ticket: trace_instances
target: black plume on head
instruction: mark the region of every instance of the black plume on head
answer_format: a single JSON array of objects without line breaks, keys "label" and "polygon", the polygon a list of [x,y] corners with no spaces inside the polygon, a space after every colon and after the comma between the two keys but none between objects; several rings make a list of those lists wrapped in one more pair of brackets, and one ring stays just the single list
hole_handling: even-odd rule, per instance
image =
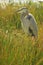
[{"label": "black plume on head", "polygon": [[23,7],[19,9],[20,11],[24,9],[28,9],[25,7]]}]

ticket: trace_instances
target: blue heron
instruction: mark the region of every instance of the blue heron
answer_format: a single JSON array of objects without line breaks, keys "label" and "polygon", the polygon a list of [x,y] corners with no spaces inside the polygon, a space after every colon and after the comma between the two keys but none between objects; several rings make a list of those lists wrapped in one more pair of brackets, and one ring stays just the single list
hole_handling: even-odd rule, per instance
[{"label": "blue heron", "polygon": [[31,13],[28,13],[28,9],[25,7],[20,8],[17,12],[20,13],[20,17],[22,28],[26,34],[33,36],[35,38],[39,37],[38,36],[38,29],[36,21],[34,17]]}]

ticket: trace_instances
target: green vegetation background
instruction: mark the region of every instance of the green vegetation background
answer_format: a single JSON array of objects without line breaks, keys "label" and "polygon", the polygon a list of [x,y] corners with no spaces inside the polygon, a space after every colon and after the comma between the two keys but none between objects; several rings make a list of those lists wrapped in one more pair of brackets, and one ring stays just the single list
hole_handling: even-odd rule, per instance
[{"label": "green vegetation background", "polygon": [[[43,65],[43,3],[40,3],[39,5],[36,3],[31,3],[31,2],[27,4],[24,3],[24,4],[19,3],[21,4],[14,4],[16,5],[10,4],[9,3],[6,7],[6,9],[2,9],[0,6],[0,65]],[[16,9],[17,11],[19,7],[20,8],[24,6],[27,7],[29,12],[33,14],[36,20],[38,27],[38,39],[36,41],[32,41],[31,37],[26,35],[23,31],[21,27],[20,15],[17,13],[16,14]]]}]

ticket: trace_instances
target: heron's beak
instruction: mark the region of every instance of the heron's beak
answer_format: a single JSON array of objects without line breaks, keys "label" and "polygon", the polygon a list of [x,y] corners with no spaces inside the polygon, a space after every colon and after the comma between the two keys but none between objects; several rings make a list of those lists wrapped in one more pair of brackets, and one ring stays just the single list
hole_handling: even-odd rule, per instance
[{"label": "heron's beak", "polygon": [[15,11],[20,14],[23,12],[20,10]]}]

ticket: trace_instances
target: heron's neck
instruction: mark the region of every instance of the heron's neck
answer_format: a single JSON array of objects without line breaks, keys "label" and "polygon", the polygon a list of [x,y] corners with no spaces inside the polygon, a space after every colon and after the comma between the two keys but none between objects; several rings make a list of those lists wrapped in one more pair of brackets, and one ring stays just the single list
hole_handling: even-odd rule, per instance
[{"label": "heron's neck", "polygon": [[26,15],[27,14],[22,13],[24,14],[21,14],[21,19],[23,20]]}]

